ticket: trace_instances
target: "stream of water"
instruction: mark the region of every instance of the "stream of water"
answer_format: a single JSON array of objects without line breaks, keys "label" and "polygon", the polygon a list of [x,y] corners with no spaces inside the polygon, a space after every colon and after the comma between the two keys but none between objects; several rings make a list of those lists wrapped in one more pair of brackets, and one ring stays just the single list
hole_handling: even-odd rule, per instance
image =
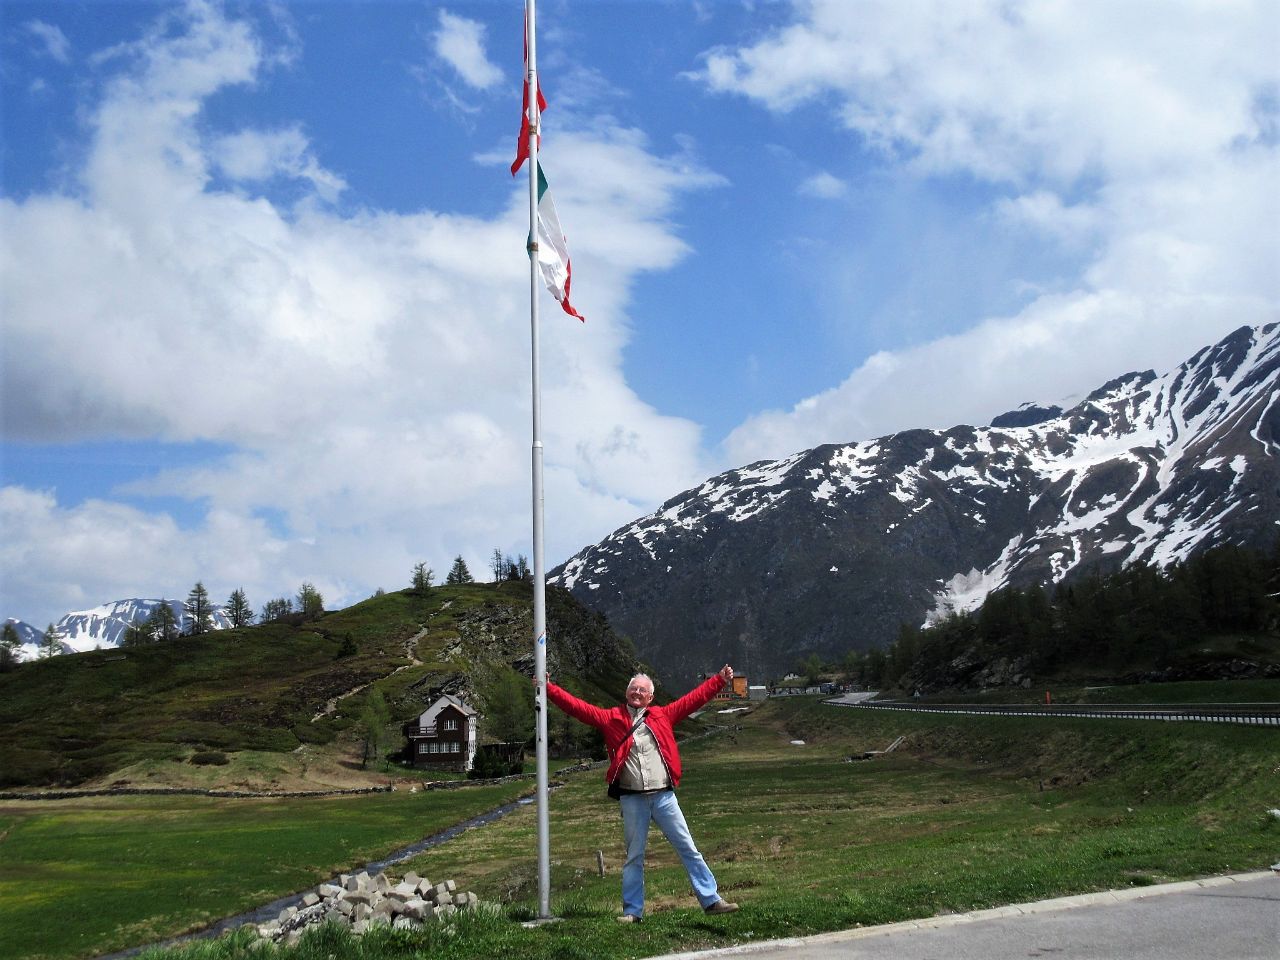
[{"label": "stream of water", "polygon": [[[315,887],[291,894],[249,911],[223,919],[202,930],[153,944],[144,945],[113,953],[98,956],[95,960],[119,960],[135,956],[154,947],[168,947],[195,940],[215,938],[247,923],[263,923],[274,918],[288,906],[300,903],[303,896]],[[523,806],[533,804],[536,797],[527,797],[502,805],[396,851],[384,859],[368,863],[345,872],[358,873],[362,870],[372,874],[384,871],[389,866],[403,862],[426,850],[447,842],[465,831],[490,824]],[[335,877],[327,882],[337,882]]]}]

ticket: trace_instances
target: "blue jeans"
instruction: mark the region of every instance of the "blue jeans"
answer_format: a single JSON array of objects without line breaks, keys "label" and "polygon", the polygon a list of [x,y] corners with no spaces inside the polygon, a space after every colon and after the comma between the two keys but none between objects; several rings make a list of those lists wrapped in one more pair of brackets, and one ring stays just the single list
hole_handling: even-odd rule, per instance
[{"label": "blue jeans", "polygon": [[620,799],[627,856],[622,873],[623,912],[641,917],[644,911],[644,858],[650,820],[655,822],[675,849],[687,872],[695,894],[703,909],[720,900],[716,880],[695,845],[673,790],[664,790],[656,793],[636,794],[623,794]]}]

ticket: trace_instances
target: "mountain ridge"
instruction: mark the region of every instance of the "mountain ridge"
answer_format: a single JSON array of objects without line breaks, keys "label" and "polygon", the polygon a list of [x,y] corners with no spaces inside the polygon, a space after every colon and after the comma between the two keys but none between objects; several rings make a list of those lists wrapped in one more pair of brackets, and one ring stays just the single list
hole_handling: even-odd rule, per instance
[{"label": "mountain ridge", "polygon": [[[186,616],[183,602],[176,599],[154,598],[127,598],[107,602],[85,610],[68,612],[53,625],[59,644],[59,653],[66,654],[120,646],[126,631],[134,622],[145,622],[161,603],[169,606],[178,624],[184,623]],[[13,623],[22,643],[20,650],[24,660],[34,660],[40,655],[39,645],[45,630],[10,617],[6,622]],[[213,604],[210,608],[210,628],[216,630],[229,629],[232,625],[223,605]]]},{"label": "mountain ridge", "polygon": [[1000,586],[1056,583],[1085,569],[1112,569],[1139,558],[1164,567],[1214,543],[1266,546],[1276,535],[1280,506],[1280,404],[1280,324],[1240,328],[1162,376],[1150,370],[1117,376],[1069,409],[1043,419],[1050,407],[1023,406],[1025,425],[906,430],[870,441],[825,445],[727,471],[675,497],[553,569],[550,578],[608,617],[645,659],[689,674],[707,646],[751,673],[780,673],[804,655],[883,645],[899,626],[978,606],[987,592]]}]

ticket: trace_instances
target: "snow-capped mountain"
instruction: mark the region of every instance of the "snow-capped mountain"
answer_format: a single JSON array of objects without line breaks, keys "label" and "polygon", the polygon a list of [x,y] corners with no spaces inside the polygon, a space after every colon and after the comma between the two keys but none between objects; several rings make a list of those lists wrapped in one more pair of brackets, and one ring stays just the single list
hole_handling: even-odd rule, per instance
[{"label": "snow-capped mountain", "polygon": [[38,645],[42,635],[42,631],[23,621],[12,618],[8,618],[5,623],[13,626],[17,633],[20,642],[19,655],[20,659],[31,659],[38,649]]},{"label": "snow-capped mountain", "polygon": [[[178,625],[184,624],[186,615],[182,601],[171,599],[126,599],[107,603],[89,610],[70,612],[53,624],[58,635],[61,653],[82,652],[95,649],[119,646],[128,627],[135,622],[144,622],[160,604],[167,604],[171,609]],[[39,656],[39,647],[44,631],[21,621],[13,621],[23,642],[22,651],[24,661],[35,659]],[[211,608],[211,626],[215,629],[229,628],[231,624],[222,606],[214,604]]]},{"label": "snow-capped mountain", "polygon": [[1165,375],[1135,372],[1109,382],[1070,410],[1025,405],[982,428],[961,425],[945,431],[913,430],[854,444],[821,446],[777,461],[760,462],[713,477],[574,556],[549,577],[610,619],[656,667],[686,676],[728,661],[749,675],[778,676],[811,651],[829,656],[890,641],[901,623],[917,624],[944,611],[977,607],[989,591],[1001,586],[1056,582],[1083,570],[1112,569],[1136,559],[1165,565],[1222,542],[1269,548],[1280,534],[1280,324],[1242,328]]}]

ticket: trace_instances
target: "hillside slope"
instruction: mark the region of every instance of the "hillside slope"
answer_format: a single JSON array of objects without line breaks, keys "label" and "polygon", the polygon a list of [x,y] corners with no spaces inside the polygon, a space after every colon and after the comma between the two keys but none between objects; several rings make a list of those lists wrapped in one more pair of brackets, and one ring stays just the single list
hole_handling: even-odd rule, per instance
[{"label": "hillside slope", "polygon": [[[91,651],[26,664],[0,677],[0,786],[138,783],[137,770],[147,770],[147,782],[182,782],[166,771],[189,770],[191,759],[201,752],[253,752],[284,756],[304,747],[313,766],[336,765],[358,755],[356,724],[368,690],[379,689],[391,709],[390,733],[422,710],[435,690],[443,687],[482,700],[494,678],[532,674],[531,588],[522,582],[432,589],[423,597],[406,592],[386,594],[309,622],[293,620],[139,647]],[[561,681],[594,698],[616,698],[636,665],[632,651],[612,633],[603,617],[585,610],[563,590],[548,591],[549,670]],[[279,771],[263,773],[267,786]],[[264,785],[256,781],[235,785],[252,788]]]}]

